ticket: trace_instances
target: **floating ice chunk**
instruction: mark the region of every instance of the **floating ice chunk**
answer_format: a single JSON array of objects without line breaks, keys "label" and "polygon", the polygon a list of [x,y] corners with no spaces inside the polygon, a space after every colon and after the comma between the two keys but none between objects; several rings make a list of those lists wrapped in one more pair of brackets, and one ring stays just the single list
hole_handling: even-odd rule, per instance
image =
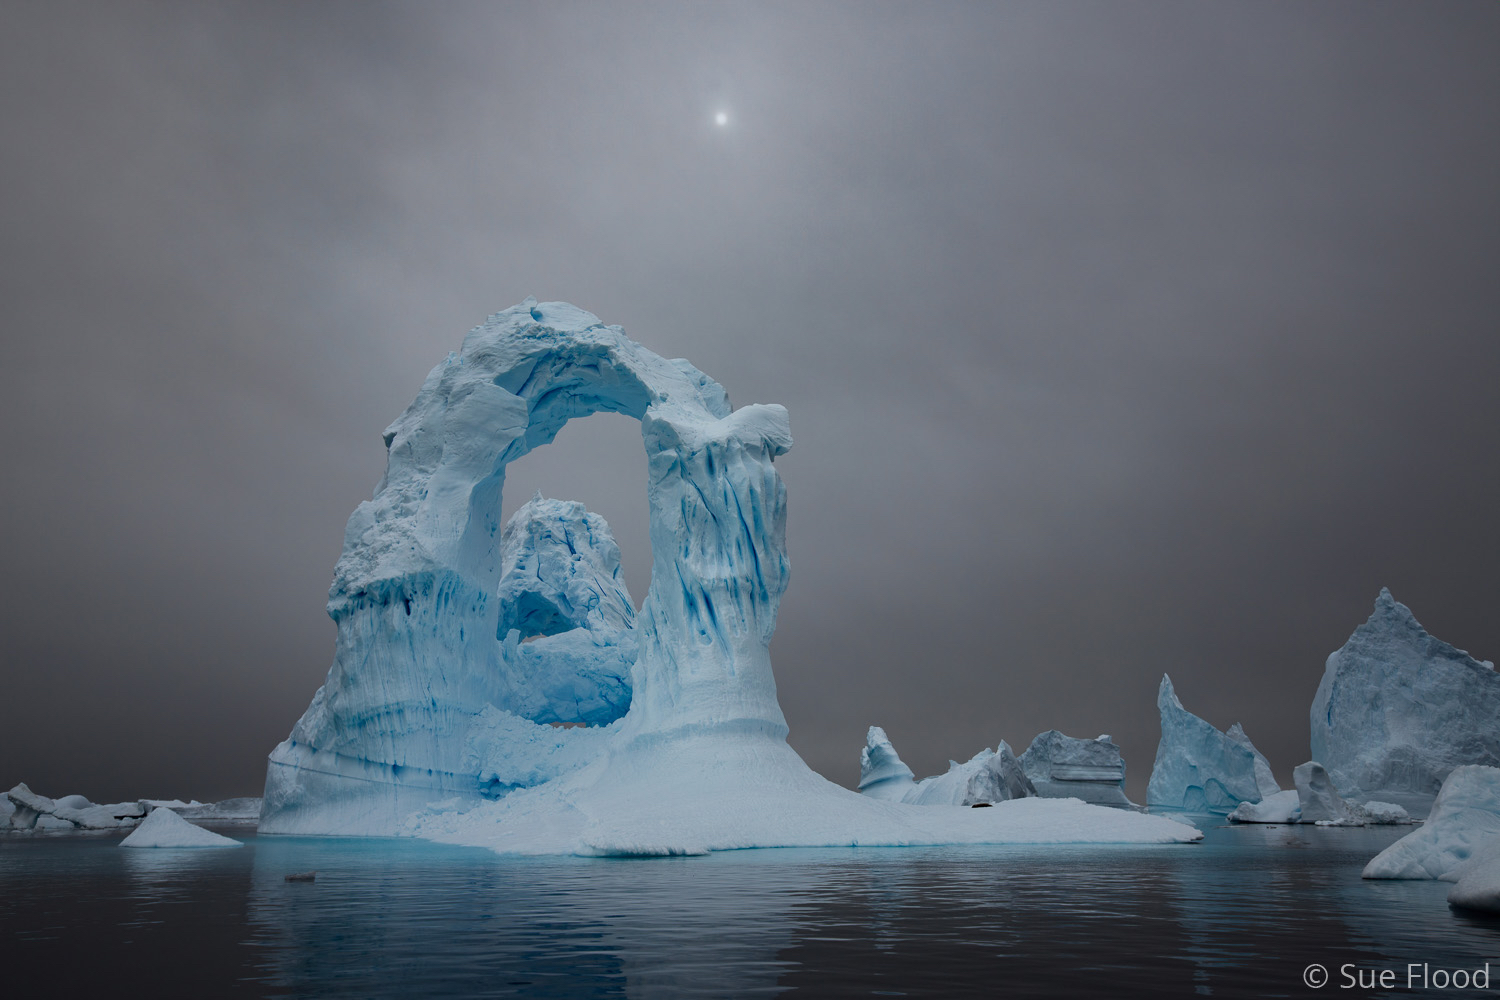
[{"label": "floating ice chunk", "polygon": [[1398,803],[1421,814],[1452,769],[1465,764],[1500,765],[1500,678],[1489,661],[1480,661],[1429,634],[1416,620],[1409,609],[1382,589],[1369,620],[1356,629],[1344,646],[1328,657],[1325,671],[1310,710],[1312,756],[1324,764],[1341,794],[1356,801],[1372,798]]},{"label": "floating ice chunk", "polygon": [[1407,810],[1398,804],[1383,802],[1376,800],[1367,800],[1354,807],[1364,818],[1367,825],[1410,825],[1413,821]]},{"label": "floating ice chunk", "polygon": [[1231,822],[1282,824],[1298,822],[1301,814],[1299,793],[1295,788],[1272,793],[1258,802],[1242,802],[1226,816]]},{"label": "floating ice chunk", "polygon": [[1500,836],[1500,768],[1478,765],[1466,765],[1454,769],[1442,785],[1425,824],[1389,846],[1368,863],[1363,872],[1364,878],[1422,879],[1440,878],[1474,855],[1487,841]]},{"label": "floating ice chunk", "polygon": [[197,826],[184,819],[171,809],[166,807],[154,809],[118,846],[132,848],[217,848],[242,847],[244,843]]},{"label": "floating ice chunk", "polygon": [[1019,759],[1023,771],[1042,798],[1078,798],[1086,802],[1120,808],[1139,809],[1124,794],[1125,765],[1119,749],[1106,734],[1091,740],[1069,737],[1054,729],[1038,735]]},{"label": "floating ice chunk", "polygon": [[1280,790],[1265,759],[1255,748],[1237,722],[1227,735],[1185,709],[1175,693],[1170,677],[1164,674],[1158,692],[1161,736],[1148,787],[1147,804],[1154,809],[1177,809],[1194,812],[1230,813],[1241,803],[1258,802]]}]

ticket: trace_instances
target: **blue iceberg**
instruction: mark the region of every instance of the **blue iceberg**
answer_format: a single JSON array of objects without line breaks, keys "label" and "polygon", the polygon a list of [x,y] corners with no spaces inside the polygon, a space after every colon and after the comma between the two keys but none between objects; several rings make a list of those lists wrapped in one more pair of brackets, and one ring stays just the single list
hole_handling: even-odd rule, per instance
[{"label": "blue iceberg", "polygon": [[[787,411],[776,404],[731,407],[723,387],[686,361],[661,358],[574,305],[527,300],[470,331],[460,349],[434,368],[411,405],[384,433],[388,467],[375,492],[349,519],[327,606],[338,630],[334,662],[306,712],[269,758],[260,830],[278,834],[411,835],[514,853],[636,855],[689,854],[742,847],[867,844],[1180,842],[1201,836],[1178,823],[1070,802],[1022,798],[980,810],[923,808],[855,793],[814,774],[788,745],[768,650],[790,573],[785,542],[787,493],[773,462],[792,446]],[[568,420],[602,411],[629,415],[641,425],[653,565],[649,590],[637,614],[618,574],[618,551],[603,520],[572,503],[536,498],[503,527],[498,518],[508,463],[551,441]]]},{"label": "blue iceberg", "polygon": [[1281,791],[1265,758],[1259,753],[1237,722],[1226,734],[1184,708],[1176,694],[1169,676],[1163,675],[1158,694],[1161,736],[1148,787],[1147,803],[1150,808],[1228,814],[1244,803],[1257,803]]},{"label": "blue iceberg", "polygon": [[1410,611],[1383,588],[1368,621],[1356,628],[1344,646],[1330,655],[1310,710],[1312,757],[1325,767],[1340,795],[1357,802],[1376,799],[1404,806],[1415,815],[1424,816],[1449,773],[1462,765],[1500,766],[1500,678],[1491,662],[1481,661],[1426,632]]}]

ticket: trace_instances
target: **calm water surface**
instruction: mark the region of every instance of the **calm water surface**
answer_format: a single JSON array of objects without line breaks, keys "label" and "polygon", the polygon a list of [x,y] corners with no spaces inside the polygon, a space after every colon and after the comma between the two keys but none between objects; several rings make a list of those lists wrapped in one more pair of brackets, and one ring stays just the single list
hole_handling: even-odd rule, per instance
[{"label": "calm water surface", "polygon": [[[117,836],[0,837],[0,910],[4,995],[17,997],[106,995],[321,997],[649,997],[1336,996],[1500,995],[1500,923],[1454,913],[1446,906],[1447,883],[1361,881],[1362,864],[1405,830],[1236,827],[1210,830],[1203,845],[1155,847],[935,848],[744,851],[677,859],[517,859],[417,842],[258,838],[244,830],[224,830],[249,844],[234,851],[120,850]],[[1407,963],[1471,970],[1489,961],[1497,974],[1491,991],[1405,989]],[[1394,990],[1344,989],[1339,966],[1399,972]],[[1303,985],[1303,969],[1314,961],[1331,969],[1332,982],[1317,992]],[[286,882],[284,875],[316,869],[315,883]]]}]

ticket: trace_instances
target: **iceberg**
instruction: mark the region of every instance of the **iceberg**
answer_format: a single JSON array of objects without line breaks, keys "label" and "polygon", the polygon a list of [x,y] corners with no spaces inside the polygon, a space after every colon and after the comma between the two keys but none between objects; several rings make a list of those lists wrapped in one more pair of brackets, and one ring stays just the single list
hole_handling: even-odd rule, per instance
[{"label": "iceberg", "polygon": [[[815,774],[788,745],[768,650],[790,569],[785,546],[786,488],[772,463],[792,446],[787,411],[770,403],[731,408],[723,387],[686,361],[663,359],[576,306],[528,299],[470,331],[461,348],[432,370],[410,407],[384,431],[388,466],[372,497],[350,515],[327,606],[338,630],[333,665],[305,713],[269,758],[260,828],[265,834],[408,835],[523,854],[674,855],[744,847],[988,843],[1172,843],[1202,835],[1169,821],[1071,803],[1016,799],[979,811],[922,808],[844,789]],[[502,530],[499,514],[507,464],[552,440],[566,421],[603,410],[629,415],[641,424],[652,557],[651,583],[638,613],[631,614],[605,524],[576,505],[536,499]]]},{"label": "iceberg", "polygon": [[1364,825],[1363,819],[1355,807],[1345,801],[1339,794],[1322,764],[1314,760],[1295,767],[1293,775],[1300,806],[1301,821],[1307,823],[1345,826]]},{"label": "iceberg", "polygon": [[1229,814],[1242,803],[1256,803],[1280,791],[1268,764],[1237,722],[1227,734],[1186,710],[1174,691],[1170,677],[1164,674],[1158,692],[1161,736],[1148,786],[1147,803],[1150,808]]},{"label": "iceberg", "polygon": [[1382,588],[1369,621],[1358,627],[1343,647],[1330,655],[1310,710],[1312,757],[1324,764],[1341,795],[1358,802],[1370,798],[1397,803],[1421,815],[1450,772],[1459,765],[1500,765],[1500,678],[1490,661],[1480,661],[1427,633],[1408,609]]},{"label": "iceberg", "polygon": [[219,848],[242,847],[244,843],[202,828],[191,823],[169,808],[162,807],[153,810],[118,846],[129,848]]},{"label": "iceberg", "polygon": [[1286,824],[1299,822],[1301,817],[1301,805],[1298,789],[1276,791],[1257,802],[1242,802],[1226,815],[1231,822],[1245,823]]},{"label": "iceberg", "polygon": [[1435,879],[1444,877],[1477,853],[1482,847],[1500,837],[1500,768],[1482,765],[1467,765],[1455,768],[1443,783],[1425,824],[1391,845],[1370,861],[1363,871],[1363,877],[1369,879]]},{"label": "iceberg", "polygon": [[69,795],[54,799],[34,793],[25,783],[20,783],[0,797],[0,830],[18,831],[68,832],[125,829],[137,826],[153,810],[164,807],[186,817],[221,823],[244,823],[258,820],[261,802],[260,798],[243,798],[214,803],[193,801],[147,799],[109,804],[94,804],[82,795]]},{"label": "iceberg", "polygon": [[1293,772],[1301,822],[1332,826],[1399,825],[1412,823],[1409,813],[1401,805],[1369,799],[1363,803],[1351,803],[1342,798],[1334,787],[1326,770],[1319,762],[1311,761],[1298,766]]},{"label": "iceberg", "polygon": [[69,795],[55,800],[32,792],[24,782],[4,793],[12,808],[9,818],[9,828],[17,830],[50,830],[55,831],[119,829],[134,826],[147,814],[148,807],[140,802],[94,804],[81,795]]},{"label": "iceberg", "polygon": [[1120,751],[1107,734],[1091,740],[1070,737],[1056,730],[1050,730],[1037,736],[1019,759],[1024,774],[1034,787],[1038,796],[1049,798],[1077,798],[1085,802],[1124,809],[1139,810],[1138,806],[1127,798],[1124,791],[1125,765]]},{"label": "iceberg", "polygon": [[867,744],[861,753],[861,778],[858,788],[861,793],[875,798],[917,805],[944,805],[969,807],[1037,795],[1008,744],[1002,740],[997,750],[983,749],[965,764],[951,761],[948,772],[916,782],[910,768],[901,761],[883,729],[872,725],[867,735]]}]

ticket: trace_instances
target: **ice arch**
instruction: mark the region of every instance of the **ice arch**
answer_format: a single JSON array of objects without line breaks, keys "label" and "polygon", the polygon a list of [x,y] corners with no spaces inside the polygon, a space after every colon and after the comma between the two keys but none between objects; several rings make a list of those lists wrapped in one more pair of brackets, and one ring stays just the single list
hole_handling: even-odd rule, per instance
[{"label": "ice arch", "polygon": [[[527,300],[470,331],[461,348],[432,370],[411,406],[384,432],[388,467],[373,496],[350,516],[327,607],[338,628],[335,658],[326,681],[287,739],[270,754],[262,829],[269,833],[392,833],[416,808],[441,799],[490,797],[541,784],[616,747],[677,732],[751,734],[782,742],[787,728],[777,702],[768,649],[788,572],[785,544],[785,489],[771,462],[792,445],[785,408],[754,404],[732,412],[722,386],[684,360],[663,359],[576,306]],[[630,710],[603,730],[553,730],[516,714],[516,692],[499,666],[500,503],[507,463],[551,441],[568,420],[603,410],[639,418],[648,466],[648,504],[653,563],[650,588],[636,623],[639,653],[630,671]],[[566,705],[555,705],[559,721],[570,721]]]}]

